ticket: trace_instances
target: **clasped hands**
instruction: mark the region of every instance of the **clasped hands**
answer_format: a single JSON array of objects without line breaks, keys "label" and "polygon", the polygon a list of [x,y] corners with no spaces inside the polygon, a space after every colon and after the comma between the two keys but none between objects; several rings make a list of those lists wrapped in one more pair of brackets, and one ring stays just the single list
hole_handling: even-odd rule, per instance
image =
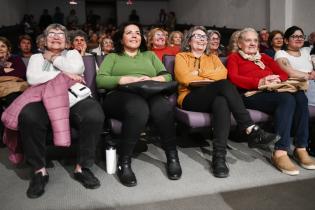
[{"label": "clasped hands", "polygon": [[279,75],[269,75],[265,77],[260,79],[259,82],[258,87],[262,86],[263,85],[276,84],[281,83],[281,81],[279,77]]},{"label": "clasped hands", "polygon": [[162,76],[148,77],[150,76],[142,76],[138,77],[134,76],[124,76],[120,78],[119,83],[121,85],[137,82],[144,81],[148,81],[148,80],[164,82],[165,80],[166,79]]}]

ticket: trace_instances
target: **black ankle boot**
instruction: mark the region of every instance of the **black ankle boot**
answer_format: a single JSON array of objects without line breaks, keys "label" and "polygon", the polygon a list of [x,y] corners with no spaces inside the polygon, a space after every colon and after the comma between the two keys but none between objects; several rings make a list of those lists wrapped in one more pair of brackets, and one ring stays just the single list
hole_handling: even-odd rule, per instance
[{"label": "black ankle boot", "polygon": [[177,150],[171,150],[173,151],[168,151],[166,152],[167,162],[166,166],[168,178],[172,180],[176,180],[180,179],[181,175],[182,175],[182,171],[179,160]]},{"label": "black ankle boot", "polygon": [[229,173],[229,169],[226,164],[226,162],[225,155],[214,155],[212,161],[212,163],[213,175],[218,178],[224,178],[228,177]]},{"label": "black ankle boot", "polygon": [[117,171],[117,175],[119,179],[122,184],[128,187],[132,187],[137,185],[137,182],[136,177],[131,167],[131,157],[129,156],[124,156],[120,158],[119,159]]}]

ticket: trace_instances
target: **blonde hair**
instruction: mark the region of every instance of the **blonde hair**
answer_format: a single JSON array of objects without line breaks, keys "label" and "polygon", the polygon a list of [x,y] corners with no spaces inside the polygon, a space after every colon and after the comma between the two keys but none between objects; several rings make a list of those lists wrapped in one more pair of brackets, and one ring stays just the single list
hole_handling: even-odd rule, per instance
[{"label": "blonde hair", "polygon": [[229,54],[235,52],[239,51],[238,50],[238,46],[237,44],[239,37],[241,31],[240,30],[236,30],[238,31],[233,32],[229,40],[229,43],[227,47],[227,53]]},{"label": "blonde hair", "polygon": [[179,34],[182,40],[183,38],[183,33],[179,31],[173,31],[172,33],[171,31],[171,35],[170,33],[168,41],[169,45],[175,44],[173,43],[173,39],[175,35],[175,34]]},{"label": "blonde hair", "polygon": [[163,30],[165,29],[159,28],[155,28],[151,29],[148,33],[147,38],[147,46],[148,50],[151,50],[153,47],[153,38],[156,32],[160,31],[165,34],[166,38],[165,42],[165,46],[169,45],[168,44],[167,35],[168,34],[167,31]]}]

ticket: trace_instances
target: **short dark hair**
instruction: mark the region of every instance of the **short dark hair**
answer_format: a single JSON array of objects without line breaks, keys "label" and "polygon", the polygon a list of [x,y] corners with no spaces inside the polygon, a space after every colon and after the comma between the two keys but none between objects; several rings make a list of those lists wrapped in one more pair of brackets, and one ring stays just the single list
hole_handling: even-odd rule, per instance
[{"label": "short dark hair", "polygon": [[74,39],[78,36],[83,37],[86,43],[88,41],[88,37],[86,33],[83,31],[79,29],[71,32],[70,33],[70,40],[71,44],[73,43]]},{"label": "short dark hair", "polygon": [[30,36],[26,34],[24,35],[20,35],[18,39],[19,40],[19,44],[20,44],[22,40],[29,40],[32,44],[32,40],[31,36]]},{"label": "short dark hair", "polygon": [[292,26],[290,27],[285,31],[284,35],[284,39],[288,40],[292,34],[294,34],[297,30],[298,32],[298,30],[302,32],[303,36],[304,34],[304,32],[300,27],[296,26]]},{"label": "short dark hair", "polygon": [[124,51],[124,47],[122,43],[122,40],[124,32],[126,27],[130,25],[135,25],[139,28],[141,36],[141,43],[139,48],[140,52],[147,51],[146,41],[143,35],[143,31],[141,25],[138,23],[130,22],[126,22],[128,23],[122,23],[124,24],[120,25],[117,31],[113,37],[114,47],[114,52],[118,54],[122,54]]},{"label": "short dark hair", "polygon": [[0,36],[0,41],[4,43],[7,47],[8,48],[8,52],[11,52],[12,46],[9,40],[5,37]]}]

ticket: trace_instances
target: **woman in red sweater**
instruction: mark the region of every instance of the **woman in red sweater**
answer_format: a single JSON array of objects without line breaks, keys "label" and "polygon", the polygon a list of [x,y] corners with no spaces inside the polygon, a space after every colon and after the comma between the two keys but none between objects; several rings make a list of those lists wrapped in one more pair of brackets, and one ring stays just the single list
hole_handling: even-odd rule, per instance
[{"label": "woman in red sweater", "polygon": [[[243,94],[243,99],[246,107],[250,109],[255,109],[273,115],[274,119],[276,133],[280,135],[281,139],[275,144],[275,148],[271,159],[273,164],[281,171],[289,175],[295,175],[299,174],[299,170],[292,162],[287,154],[290,149],[290,141],[291,127],[295,132],[295,146],[294,155],[297,161],[303,168],[310,169],[315,169],[315,163],[309,156],[305,148],[307,147],[309,134],[308,131],[308,125],[309,117],[307,97],[303,91],[298,91],[294,93],[284,92],[261,92],[251,96],[247,97]],[[229,55],[227,62],[228,74],[229,79],[243,92],[250,90],[257,90],[259,86],[269,84],[278,83],[287,80],[288,76],[278,65],[272,58],[264,54],[260,54],[258,48],[258,34],[253,28],[245,28],[240,33],[238,40],[239,51]]]},{"label": "woman in red sweater", "polygon": [[177,48],[169,47],[167,41],[167,31],[164,30],[160,28],[153,28],[155,29],[151,29],[148,34],[147,44],[148,50],[150,50],[154,52],[158,57],[162,62],[163,55],[176,55],[179,51],[179,49]]}]

